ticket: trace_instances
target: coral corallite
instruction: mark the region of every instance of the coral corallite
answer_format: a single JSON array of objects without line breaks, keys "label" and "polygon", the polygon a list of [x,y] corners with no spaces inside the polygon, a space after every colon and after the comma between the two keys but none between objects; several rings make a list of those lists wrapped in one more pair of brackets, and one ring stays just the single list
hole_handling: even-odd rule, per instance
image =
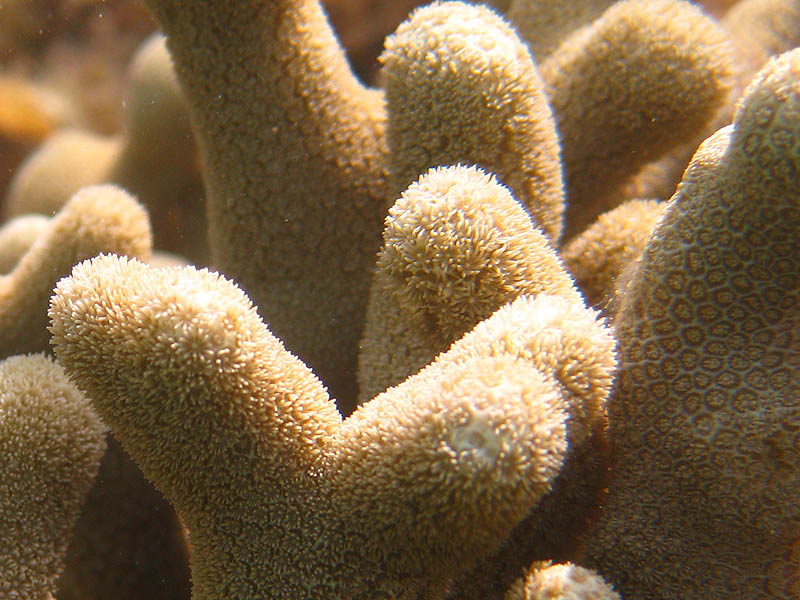
[{"label": "coral corallite", "polygon": [[615,457],[605,514],[588,545],[589,558],[628,600],[718,598],[736,596],[762,600],[796,600],[800,594],[800,473],[800,236],[800,49],[774,58],[754,79],[739,102],[733,124],[719,131],[700,146],[647,246],[620,303],[616,327],[622,351],[619,379],[609,401],[609,435]]}]

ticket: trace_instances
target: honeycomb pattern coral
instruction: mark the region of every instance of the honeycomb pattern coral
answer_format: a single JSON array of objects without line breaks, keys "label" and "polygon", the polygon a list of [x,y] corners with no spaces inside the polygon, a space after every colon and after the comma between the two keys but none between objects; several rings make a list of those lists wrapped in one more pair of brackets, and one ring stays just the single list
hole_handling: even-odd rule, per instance
[{"label": "honeycomb pattern coral", "polygon": [[740,103],[734,124],[709,138],[698,151],[660,225],[655,230],[633,282],[622,300],[617,326],[623,357],[618,385],[609,406],[610,429],[617,460],[607,512],[599,533],[600,542],[589,550],[602,572],[620,585],[625,598],[690,598],[716,591],[711,597],[723,597],[734,588],[747,598],[797,598],[799,593],[800,515],[796,503],[800,490],[796,464],[800,454],[800,263],[800,179],[800,50],[772,62],[751,84]]}]

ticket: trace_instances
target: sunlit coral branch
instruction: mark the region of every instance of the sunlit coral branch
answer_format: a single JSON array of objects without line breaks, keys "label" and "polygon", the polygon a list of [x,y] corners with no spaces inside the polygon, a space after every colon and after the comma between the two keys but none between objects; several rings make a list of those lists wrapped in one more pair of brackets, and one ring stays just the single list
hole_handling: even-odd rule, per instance
[{"label": "sunlit coral branch", "polygon": [[558,294],[580,303],[580,296],[545,237],[522,207],[496,179],[477,168],[459,166],[430,170],[408,188],[390,210],[383,236],[384,244],[378,255],[375,277],[371,286],[364,335],[360,345],[359,368],[359,399],[365,401],[416,372],[475,325],[518,296],[539,293]]},{"label": "sunlit coral branch", "polygon": [[614,4],[596,21],[567,38],[551,56],[539,66],[546,84],[562,142],[562,154],[567,192],[566,238],[573,236],[621,199],[609,194],[636,169],[694,135],[697,130],[712,119],[728,99],[734,84],[733,49],[724,31],[696,7],[679,0],[624,0]]},{"label": "sunlit coral branch", "polygon": [[553,565],[545,564],[535,564],[526,575],[512,586],[505,595],[505,600],[621,600],[620,596],[596,573],[590,570],[570,563]]},{"label": "sunlit coral branch", "polygon": [[554,244],[561,237],[564,194],[560,158],[560,148],[552,112],[544,91],[544,85],[526,47],[508,24],[487,8],[459,2],[436,2],[418,10],[388,38],[381,58],[389,119],[388,133],[393,191],[399,193],[430,168],[458,164],[476,165],[494,174],[528,210],[537,225]]},{"label": "sunlit coral branch", "polygon": [[[193,554],[192,575],[195,599],[227,596],[369,598],[417,593],[440,598],[451,577],[493,550],[549,489],[563,461],[567,440],[579,440],[601,407],[613,365],[606,364],[614,343],[579,303],[542,295],[535,303],[521,299],[485,322],[422,372],[360,407],[344,424],[317,378],[268,331],[243,293],[217,274],[187,268],[155,269],[131,260],[103,257],[83,263],[59,284],[51,306],[53,340],[58,358],[87,392],[144,471],[174,503],[190,531]],[[536,335],[551,321],[559,330],[573,323],[581,337]],[[586,334],[594,329],[601,346],[595,347]]]},{"label": "sunlit coral branch", "polygon": [[540,293],[536,298],[521,296],[478,325],[466,336],[453,344],[448,352],[438,356],[434,364],[444,364],[484,353],[487,346],[492,354],[509,354],[531,361],[559,393],[566,405],[568,450],[563,468],[553,483],[553,489],[522,520],[493,555],[456,580],[453,598],[501,598],[504,591],[532,561],[572,555],[588,520],[597,507],[606,467],[605,437],[606,411],[605,406],[616,368],[615,342],[609,330],[595,311],[587,310],[582,301]]}]

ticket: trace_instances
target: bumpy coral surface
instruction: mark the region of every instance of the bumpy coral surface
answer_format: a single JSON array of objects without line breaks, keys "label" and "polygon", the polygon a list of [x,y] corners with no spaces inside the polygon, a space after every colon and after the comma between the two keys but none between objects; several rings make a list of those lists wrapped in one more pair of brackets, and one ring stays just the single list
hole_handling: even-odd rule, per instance
[{"label": "bumpy coral surface", "polygon": [[510,26],[490,10],[458,2],[436,3],[416,11],[386,42],[386,48],[381,57],[388,112],[388,135],[393,192],[401,191],[429,168],[460,163],[479,166],[495,175],[527,209],[540,229],[555,243],[561,237],[564,194],[558,141],[550,105],[544,91],[544,84],[526,46],[515,34]]},{"label": "bumpy coral surface", "polygon": [[115,186],[91,186],[75,194],[18,261],[11,272],[0,279],[0,327],[3,333],[0,343],[0,356],[9,356],[25,352],[40,352],[48,349],[47,319],[46,314],[48,300],[55,282],[69,272],[74,264],[102,252],[113,252],[148,259],[150,254],[151,236],[149,224],[145,211],[128,193]]},{"label": "bumpy coral surface", "polygon": [[535,565],[524,578],[515,583],[505,596],[505,600],[621,600],[620,596],[597,574],[582,567],[569,563],[553,565]]},{"label": "bumpy coral surface", "polygon": [[399,598],[442,598],[451,577],[490,552],[549,490],[567,451],[567,439],[581,434],[582,416],[597,410],[604,400],[603,386],[585,385],[596,377],[608,384],[609,367],[597,365],[595,353],[579,341],[565,343],[559,335],[536,337],[543,323],[583,320],[582,332],[593,329],[611,352],[614,342],[581,304],[553,297],[514,303],[496,320],[489,319],[426,369],[360,407],[344,423],[318,379],[268,331],[243,293],[220,275],[190,268],[153,268],[134,261],[106,255],[81,264],[59,284],[50,309],[55,352],[145,472],[174,504],[191,533],[193,598],[373,598],[382,594]]},{"label": "bumpy coral surface", "polygon": [[574,277],[589,304],[596,307],[603,307],[609,315],[613,310],[610,304],[627,277],[627,271],[640,255],[654,228],[664,211],[666,204],[653,200],[631,200],[603,214],[588,228],[565,244],[560,253],[568,270]]},{"label": "bumpy coral surface", "polygon": [[383,235],[384,244],[378,254],[375,274],[371,288],[359,358],[359,396],[365,401],[417,371],[478,323],[518,296],[548,293],[580,301],[579,293],[544,235],[521,205],[497,180],[480,169],[457,166],[430,170],[410,186],[390,209]]},{"label": "bumpy coral surface", "polygon": [[637,169],[689,137],[711,119],[726,101],[734,85],[733,45],[721,28],[694,6],[673,0],[625,0],[614,4],[598,19],[567,37],[553,54],[541,64],[542,76],[547,86],[562,141],[564,170],[567,193],[566,237],[570,237],[589,225],[599,213],[614,206],[616,198],[611,192]]},{"label": "bumpy coral surface", "polygon": [[800,593],[797,552],[800,529],[798,460],[800,409],[800,264],[800,85],[800,49],[771,61],[754,80],[740,102],[733,125],[719,131],[700,147],[644,252],[641,261],[621,301],[616,327],[622,350],[619,379],[609,404],[610,434],[615,460],[606,511],[589,546],[589,557],[627,599],[725,597],[733,591],[748,598],[795,599]]},{"label": "bumpy coral surface", "polygon": [[[376,89],[356,80],[318,0],[145,1],[167,37],[174,71],[163,48],[144,45],[130,72],[127,131],[105,141],[58,131],[20,171],[3,213],[24,212],[39,198],[66,197],[110,168],[149,205],[159,228],[195,237],[172,192],[158,186],[197,166],[203,171],[213,273],[189,268],[158,269],[108,256],[84,263],[59,284],[52,306],[55,351],[136,461],[178,509],[190,537],[194,598],[497,600],[528,595],[612,594],[577,566],[542,567],[551,562],[590,566],[627,600],[741,597],[776,600],[800,598],[797,505],[798,355],[798,57],[786,54],[760,73],[739,105],[736,120],[702,145],[671,203],[649,204],[646,219],[624,210],[597,216],[631,198],[669,198],[701,140],[732,120],[734,100],[767,59],[798,44],[797,0],[492,1],[508,20],[475,3],[436,2],[417,11],[389,37]],[[100,249],[146,255],[150,233],[140,208],[119,219],[103,203],[84,202],[78,216],[68,205],[43,228],[0,240],[12,272],[0,279],[0,348],[6,355],[46,345],[44,303],[57,277]],[[161,571],[146,582],[96,562],[101,574],[67,572],[57,596],[153,598],[148,592],[105,592],[106,581],[157,586]],[[37,2],[0,5],[0,38],[15,26],[36,47],[60,29],[15,21]],[[103,537],[90,506],[71,540],[78,549],[94,533],[117,569],[130,541]],[[583,294],[616,319],[615,338],[561,270],[559,255],[567,258]],[[114,239],[132,240],[130,250],[98,247],[92,223],[110,219]],[[63,123],[93,111],[94,93],[79,101],[70,93]],[[17,574],[35,571],[35,557],[17,552],[7,563]],[[66,485],[46,501],[72,506],[68,489],[83,476],[65,473]],[[419,183],[397,200],[430,166],[454,177]],[[68,3],[96,14],[124,0]],[[3,527],[12,549],[25,542],[21,528]],[[195,164],[185,120],[187,107],[200,158]],[[36,524],[36,503],[28,502],[18,521]],[[617,348],[623,364],[609,405]],[[29,88],[50,94],[47,76]],[[0,508],[26,503],[12,492]],[[190,582],[180,573],[175,581],[185,595]],[[123,213],[132,200],[116,189]]]},{"label": "bumpy coral surface", "polygon": [[38,600],[55,591],[55,581],[61,570],[71,530],[79,515],[82,503],[92,484],[105,448],[105,427],[91,408],[88,399],[71,384],[59,365],[41,355],[13,356],[0,363],[0,526],[0,595],[5,599]]}]

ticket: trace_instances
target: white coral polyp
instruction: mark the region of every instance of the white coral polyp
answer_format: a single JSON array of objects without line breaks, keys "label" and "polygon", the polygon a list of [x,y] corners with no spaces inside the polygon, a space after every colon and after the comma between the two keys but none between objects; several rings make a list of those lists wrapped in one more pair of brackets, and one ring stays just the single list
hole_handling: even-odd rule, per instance
[{"label": "white coral polyp", "polygon": [[[496,462],[500,453],[507,449],[512,442],[510,431],[498,429],[495,424],[496,419],[492,419],[487,412],[475,412],[462,426],[454,428],[449,432],[447,442],[458,461],[470,460],[479,462],[489,466]],[[519,394],[520,390],[504,390],[492,388],[490,393],[499,395]],[[499,397],[496,404],[500,405]]]}]

